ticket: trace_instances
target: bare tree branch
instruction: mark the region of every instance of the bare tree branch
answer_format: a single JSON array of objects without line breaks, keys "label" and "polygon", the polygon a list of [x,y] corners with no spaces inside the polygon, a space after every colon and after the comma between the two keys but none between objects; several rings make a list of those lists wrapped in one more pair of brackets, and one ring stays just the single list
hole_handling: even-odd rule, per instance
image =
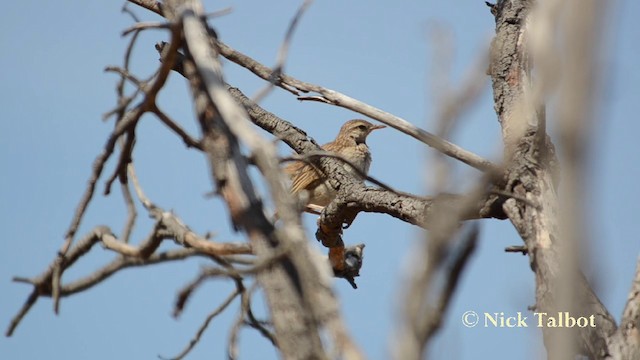
[{"label": "bare tree branch", "polygon": [[[349,109],[388,125],[422,142],[447,155],[482,171],[488,171],[498,169],[495,165],[483,158],[417,127],[405,120],[333,90],[301,81],[284,74],[275,77],[272,70],[246,55],[235,50],[222,42],[218,41],[220,54],[229,60],[249,70],[262,79],[269,81],[274,78],[278,79],[275,84],[287,91],[297,94],[296,90],[306,93],[311,92],[319,94],[324,102]],[[155,12],[161,14],[159,5],[152,1],[130,0],[132,2]],[[308,99],[302,96],[301,100]]]},{"label": "bare tree branch", "polygon": [[[415,261],[422,263],[411,275],[408,281],[409,287],[405,296],[403,307],[402,326],[396,334],[396,345],[394,349],[394,359],[419,359],[423,358],[422,354],[427,343],[440,327],[444,318],[461,275],[470,257],[474,251],[478,235],[478,224],[473,224],[457,245],[452,242],[457,221],[453,216],[449,221],[445,220],[443,226],[436,231],[434,235],[420,245],[421,252],[414,254],[422,259]],[[453,257],[448,255],[454,253]]]},{"label": "bare tree branch", "polygon": [[188,345],[179,354],[175,356],[170,358],[160,357],[162,359],[179,360],[184,358],[195,346],[199,342],[202,335],[209,325],[214,318],[223,312],[240,293],[241,293],[239,289],[235,289],[222,303],[207,316],[194,336],[190,341]]},{"label": "bare tree branch", "polygon": [[[401,118],[333,90],[295,79],[287,75],[281,75],[279,85],[284,84],[306,93],[311,92],[319,94],[324,102],[337,106],[346,108],[379,121],[404,133],[422,142],[447,155],[482,171],[495,170],[497,167],[489,161],[460,147],[421,129]],[[253,59],[237,51],[223,43],[219,41],[220,52],[224,57],[249,70],[258,76],[266,80],[272,77],[272,70]],[[302,97],[301,100],[305,100],[309,97]]]},{"label": "bare tree branch", "polygon": [[[362,263],[364,245],[344,246],[343,232],[361,212],[380,212],[429,230],[428,240],[420,243],[418,267],[410,276],[395,355],[399,359],[420,359],[445,317],[460,278],[477,242],[478,226],[463,221],[484,218],[509,218],[525,243],[505,250],[527,255],[536,278],[536,311],[550,313],[569,309],[574,316],[593,315],[597,326],[562,330],[547,328],[542,330],[550,359],[572,358],[578,353],[594,359],[640,359],[640,261],[619,327],[580,271],[579,249],[585,236],[582,227],[582,180],[589,137],[590,111],[597,72],[594,50],[598,44],[597,1],[566,1],[501,0],[495,5],[488,4],[496,20],[496,36],[492,44],[489,72],[493,83],[494,99],[505,147],[503,168],[446,140],[460,115],[482,89],[482,72],[475,71],[459,92],[446,91],[438,112],[440,122],[434,135],[405,120],[339,92],[287,76],[283,70],[296,25],[312,1],[305,0],[290,22],[273,70],[220,41],[206,22],[208,17],[223,14],[226,10],[207,15],[198,0],[128,0],[163,17],[160,22],[140,22],[128,7],[123,8],[137,23],[123,31],[123,36],[131,35],[122,66],[105,69],[118,75],[116,107],[104,116],[116,115],[115,125],[94,164],[88,182],[66,232],[63,245],[51,264],[36,278],[15,277],[14,281],[29,284],[33,289],[5,331],[9,337],[40,297],[52,297],[56,314],[61,298],[89,289],[122,269],[203,256],[214,263],[178,292],[173,315],[179,316],[197,289],[208,279],[222,277],[234,280],[236,287],[204,320],[187,346],[174,359],[183,359],[200,340],[208,325],[239,296],[239,313],[229,336],[228,357],[237,358],[239,332],[246,326],[256,330],[277,347],[284,359],[363,358],[346,328],[331,283],[332,276],[343,277],[354,287]],[[386,124],[438,150],[433,172],[437,183],[433,196],[423,197],[397,191],[373,177],[365,177],[380,188],[368,186],[345,170],[345,158],[324,152],[303,130],[271,113],[223,81],[220,60],[221,55],[270,83],[255,96],[260,99],[277,86],[297,96],[300,101],[315,101],[349,109]],[[193,232],[179,216],[160,207],[145,195],[132,163],[138,122],[145,113],[151,113],[189,147],[202,152],[207,158],[216,192],[225,201],[234,229],[246,233],[248,242],[219,242]],[[296,200],[289,192],[274,142],[259,135],[252,122],[285,143],[299,154],[285,159],[308,162],[319,170],[338,194],[320,213],[316,237],[329,251],[329,267],[325,257],[313,251],[303,231]],[[116,163],[106,176],[104,194],[108,195],[114,182],[118,179],[127,213],[120,238],[106,226],[97,226],[77,242],[76,237],[108,160],[119,150]],[[156,100],[172,69],[188,79],[202,138],[189,134],[180,123],[159,109]],[[145,80],[137,77],[129,68],[133,49],[142,30],[159,29],[170,32],[170,42],[157,45],[161,63],[155,73]],[[556,86],[559,92],[560,143],[566,148],[567,204],[558,202],[557,160],[547,129],[545,94]],[[485,172],[472,189],[462,194],[443,194],[451,172],[444,160],[444,154]],[[63,284],[63,273],[98,244],[115,255],[113,259],[82,278]],[[130,181],[141,204],[155,222],[146,237],[134,244],[128,242],[138,215]],[[257,320],[251,308],[252,295],[259,286],[264,291],[269,309],[269,321]],[[256,177],[264,182],[282,222],[276,226],[256,189]],[[551,37],[565,39],[568,67],[555,61]],[[542,31],[564,14],[563,25],[558,33]],[[178,249],[158,252],[163,240],[172,240]],[[249,175],[249,165],[256,165],[260,176]],[[130,94],[125,94],[126,83],[134,85]],[[244,279],[251,279],[253,285],[245,289]],[[536,60],[536,79],[530,74]]]},{"label": "bare tree branch", "polygon": [[178,48],[174,48],[167,56],[157,75],[155,80],[150,86],[143,101],[136,106],[133,110],[125,114],[122,119],[116,122],[115,128],[108,140],[102,153],[98,156],[94,162],[93,169],[88,185],[77,208],[70,225],[66,233],[64,243],[61,248],[53,270],[52,293],[54,301],[54,310],[57,314],[59,307],[59,302],[60,280],[64,265],[68,261],[65,257],[72,243],[76,232],[80,224],[86,210],[93,196],[96,182],[100,176],[104,166],[114,149],[116,141],[125,133],[135,125],[142,115],[155,101],[157,94],[163,86],[174,63],[174,55]]},{"label": "bare tree branch", "polygon": [[[421,197],[396,191],[392,192],[368,187],[348,174],[340,163],[330,158],[320,157],[315,165],[329,177],[336,188],[343,189],[330,206],[326,207],[320,219],[316,237],[326,246],[330,248],[330,261],[336,274],[345,272],[344,244],[341,238],[343,224],[349,225],[360,211],[385,213],[412,224],[425,227],[424,219],[432,213],[428,210],[435,199],[452,207],[456,206],[462,197],[456,195],[444,194],[434,197]],[[303,154],[312,154],[321,151],[318,145],[302,131],[289,122],[262,108],[242,93],[239,89],[226,85],[227,90],[236,101],[243,106],[254,123],[283,141],[297,152]],[[464,215],[464,219],[485,218],[495,217],[504,218],[502,208],[490,206],[479,200],[477,206]],[[181,64],[184,59],[183,54],[178,54],[175,70],[184,74]],[[166,43],[156,44],[156,48],[162,55],[167,49]],[[489,178],[493,179],[494,174],[488,173]],[[352,269],[355,273],[359,269]]]},{"label": "bare tree branch", "polygon": [[[215,37],[212,43],[210,36],[216,36],[203,23],[199,16],[200,6],[195,2],[175,2],[164,15],[170,17],[174,16],[183,23],[186,49],[184,69],[191,86],[202,131],[204,135],[204,146],[218,190],[228,206],[234,226],[246,232],[259,258],[268,256],[276,245],[289,243],[297,248],[277,266],[258,274],[258,281],[263,284],[271,310],[280,350],[284,357],[299,358],[326,358],[318,333],[322,323],[327,323],[334,333],[332,325],[339,321],[337,306],[329,288],[319,282],[317,262],[308,263],[312,257],[301,229],[299,214],[295,213],[294,199],[283,186],[282,176],[273,144],[260,138],[249,126],[246,115],[226,91],[216,56]],[[275,232],[273,226],[267,219],[247,173],[247,160],[239,153],[238,138],[251,148],[258,167],[265,176],[284,224],[283,230]],[[344,344],[343,335],[334,334],[337,344]]]},{"label": "bare tree branch", "polygon": [[313,2],[313,0],[305,0],[303,2],[292,19],[287,30],[285,37],[279,49],[276,64],[268,85],[258,92],[252,99],[258,104],[273,88],[276,84],[280,76],[284,71],[284,67],[287,57],[290,44],[297,25],[301,17]]}]

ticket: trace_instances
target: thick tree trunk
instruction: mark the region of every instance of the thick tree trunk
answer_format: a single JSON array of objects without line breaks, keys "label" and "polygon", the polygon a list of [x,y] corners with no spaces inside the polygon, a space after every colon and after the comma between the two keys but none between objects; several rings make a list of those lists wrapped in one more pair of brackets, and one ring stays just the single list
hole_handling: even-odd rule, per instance
[{"label": "thick tree trunk", "polygon": [[508,166],[504,179],[504,190],[530,200],[530,204],[510,198],[502,204],[503,210],[523,239],[536,279],[536,317],[546,324],[544,313],[557,318],[559,311],[569,311],[572,317],[592,316],[596,325],[582,328],[560,329],[547,326],[542,327],[544,342],[550,358],[562,358],[567,355],[567,351],[583,353],[592,358],[601,359],[618,353],[611,347],[617,328],[615,321],[600,301],[583,276],[576,269],[578,262],[562,250],[568,240],[560,234],[559,216],[554,149],[545,132],[545,112],[533,97],[533,82],[531,75],[530,35],[532,6],[536,2],[528,0],[508,1],[500,1],[491,9],[496,19],[496,35],[492,44],[490,71],[493,83],[495,107],[502,129]]}]

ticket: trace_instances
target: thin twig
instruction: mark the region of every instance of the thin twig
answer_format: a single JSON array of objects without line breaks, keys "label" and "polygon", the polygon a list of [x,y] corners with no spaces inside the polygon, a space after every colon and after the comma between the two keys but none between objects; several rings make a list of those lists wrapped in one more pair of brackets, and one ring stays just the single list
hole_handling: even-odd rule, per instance
[{"label": "thin twig", "polygon": [[518,245],[514,245],[506,247],[504,251],[510,253],[521,253],[522,255],[526,255],[528,252],[528,250],[526,246]]},{"label": "thin twig", "polygon": [[224,311],[240,293],[239,289],[235,289],[232,293],[228,295],[226,299],[215,309],[206,317],[204,321],[199,328],[194,336],[187,345],[184,350],[174,357],[168,358],[163,357],[159,355],[159,359],[170,360],[180,360],[184,358],[199,342],[203,333],[206,330],[213,319]]},{"label": "thin twig", "polygon": [[122,12],[130,15],[135,22],[140,22],[140,20],[134,12],[127,6],[128,4],[129,3],[125,2],[121,10]]},{"label": "thin twig", "polygon": [[[275,346],[277,346],[274,335],[264,327],[262,323],[255,318],[251,310],[251,300],[253,293],[258,289],[258,283],[254,282],[249,289],[244,289],[241,293],[241,308],[231,328],[227,348],[227,352],[229,360],[237,359],[239,354],[237,345],[240,331],[243,325],[248,325],[255,329],[267,339]],[[245,321],[245,315],[249,319]]]},{"label": "thin twig", "polygon": [[287,57],[290,44],[297,25],[300,19],[304,13],[313,2],[313,0],[305,0],[298,9],[290,23],[285,36],[278,52],[276,64],[269,80],[269,84],[262,89],[252,98],[257,104],[269,94],[269,93],[280,80],[280,75],[284,72],[284,68]]},{"label": "thin twig", "polygon": [[61,296],[68,296],[88,289],[102,282],[116,273],[124,269],[131,267],[140,267],[175,261],[183,260],[188,258],[198,256],[202,258],[203,254],[194,249],[176,249],[158,253],[152,255],[146,259],[130,257],[119,257],[91,274],[82,278],[67,284],[61,288]]},{"label": "thin twig", "polygon": [[[129,81],[137,87],[139,88],[143,88],[144,84],[144,82],[140,80],[130,73],[127,69],[118,67],[116,66],[109,66],[104,69],[105,72],[113,72],[118,74],[121,75],[122,79],[125,79]],[[119,97],[122,97],[122,94],[119,94]]]},{"label": "thin twig", "polygon": [[169,28],[169,24],[164,22],[139,22],[134,25],[124,30],[121,35],[125,36],[133,32],[137,33],[143,30],[154,29],[167,29]]},{"label": "thin twig", "polygon": [[136,194],[138,198],[147,211],[154,214],[158,209],[145,194],[139,182],[133,163],[128,164],[128,171],[129,177],[133,183]]},{"label": "thin twig", "polygon": [[[178,292],[175,303],[174,309],[172,314],[174,318],[178,318],[182,313],[185,307],[187,302],[193,293],[201,286],[204,281],[209,279],[213,277],[222,276],[233,276],[226,271],[222,269],[216,268],[204,268],[200,273],[197,278],[186,285]],[[239,279],[237,276],[234,278]]]},{"label": "thin twig", "polygon": [[74,236],[79,226],[87,208],[94,194],[96,183],[100,176],[106,162],[113,152],[117,139],[130,127],[135,125],[142,113],[141,106],[138,106],[119,122],[110,136],[102,152],[95,160],[92,168],[93,170],[88,182],[87,187],[77,207],[73,218],[65,236],[65,240],[60,250],[54,266],[53,279],[53,284],[54,312],[58,314],[59,302],[59,284],[62,266],[65,261],[64,257],[71,246]]},{"label": "thin twig", "polygon": [[536,209],[540,209],[542,205],[538,204],[537,204],[533,201],[517,194],[494,188],[489,190],[489,193],[515,199],[528,205]]},{"label": "thin twig", "polygon": [[206,18],[212,18],[221,17],[229,14],[233,12],[233,7],[227,7],[219,10],[214,11],[209,13],[207,13],[203,16]]},{"label": "thin twig", "polygon": [[127,220],[125,221],[125,225],[122,232],[122,240],[124,243],[128,243],[137,217],[137,211],[133,199],[129,185],[128,181],[121,182],[121,192],[127,208]]},{"label": "thin twig", "polygon": [[127,167],[130,162],[131,164],[131,158],[135,141],[135,132],[131,130],[128,130],[123,142],[121,142],[121,146],[120,155],[118,159],[118,162],[115,167],[113,173],[107,180],[105,183],[104,195],[110,195],[111,187],[116,178],[120,178],[121,183],[127,183]]},{"label": "thin twig", "polygon": [[179,124],[174,121],[167,115],[156,106],[152,110],[153,112],[158,118],[163,123],[181,137],[183,141],[187,147],[192,147],[201,151],[204,151],[201,142],[197,140],[187,133]]},{"label": "thin twig", "polygon": [[[497,168],[493,163],[479,156],[422,129],[401,118],[333,90],[317,85],[301,81],[283,74],[279,77],[283,80],[277,85],[288,91],[292,87],[300,91],[316,93],[326,102],[336,106],[346,108],[379,121],[404,133],[430,146],[446,155],[461,161],[482,171],[490,171]],[[227,59],[249,70],[262,79],[269,81],[273,73],[272,70],[246,55],[239,52],[218,40],[220,52]],[[308,99],[307,96],[300,99]]]},{"label": "thin twig", "polygon": [[151,104],[154,104],[157,94],[164,85],[173,65],[179,42],[180,36],[179,31],[173,30],[172,37],[171,50],[162,63],[155,79],[149,88],[144,99],[135,108],[124,114],[121,120],[117,122],[113,131],[109,137],[103,151],[94,161],[93,170],[86,189],[77,207],[69,227],[66,233],[64,242],[58,253],[58,256],[53,267],[52,292],[54,312],[58,313],[59,308],[60,280],[65,265],[68,260],[65,256],[71,246],[73,239],[88,206],[93,196],[95,190],[95,186],[102,172],[106,162],[114,151],[115,145],[120,136],[135,126],[143,113],[147,111]]},{"label": "thin twig", "polygon": [[431,311],[427,324],[427,328],[424,332],[426,339],[431,338],[440,327],[450,305],[452,296],[457,288],[461,275],[471,256],[475,250],[479,233],[479,227],[477,223],[472,223],[471,228],[465,238],[461,240],[462,244],[462,249],[455,257],[446,271],[446,282],[444,288],[440,294],[436,304],[436,308]]},{"label": "thin twig", "polygon": [[135,4],[153,12],[161,16],[163,16],[162,9],[162,4],[160,1],[152,0],[127,0],[131,3]]},{"label": "thin twig", "polygon": [[275,335],[264,326],[272,324],[269,322],[259,320],[254,316],[251,304],[251,300],[255,292],[258,288],[259,283],[254,282],[250,288],[246,292],[246,303],[243,298],[243,304],[242,302],[243,309],[247,316],[245,322],[248,325],[258,331],[261,335],[267,339],[274,345],[276,345]]},{"label": "thin twig", "polygon": [[34,287],[34,288],[25,302],[17,314],[12,318],[10,323],[5,333],[5,336],[10,337],[12,336],[15,330],[24,317],[36,302],[39,297],[38,287]]}]

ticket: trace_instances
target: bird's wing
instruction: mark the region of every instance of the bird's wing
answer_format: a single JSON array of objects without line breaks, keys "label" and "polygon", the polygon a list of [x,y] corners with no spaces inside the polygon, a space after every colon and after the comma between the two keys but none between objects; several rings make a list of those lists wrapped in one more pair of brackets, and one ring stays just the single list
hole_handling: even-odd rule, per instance
[{"label": "bird's wing", "polygon": [[[303,190],[307,190],[312,189],[319,185],[324,179],[324,176],[320,170],[306,162],[298,161],[290,164],[285,168],[285,172],[289,174],[292,179],[292,185],[291,190],[294,194]],[[321,148],[326,151],[335,152],[339,146],[335,141],[322,146]]]},{"label": "bird's wing", "polygon": [[318,183],[322,181],[320,171],[314,167],[302,161],[298,161],[290,164],[285,168],[285,172],[289,174],[292,179],[291,193],[297,193],[303,190],[313,189]]}]

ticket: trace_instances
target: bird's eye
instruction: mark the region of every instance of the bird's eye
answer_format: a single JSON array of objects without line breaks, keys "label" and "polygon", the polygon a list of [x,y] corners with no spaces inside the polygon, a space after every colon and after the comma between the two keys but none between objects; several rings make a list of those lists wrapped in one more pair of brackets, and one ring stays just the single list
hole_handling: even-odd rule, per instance
[{"label": "bird's eye", "polygon": [[368,128],[364,125],[360,125],[357,127],[359,130],[366,131],[367,129]]}]

